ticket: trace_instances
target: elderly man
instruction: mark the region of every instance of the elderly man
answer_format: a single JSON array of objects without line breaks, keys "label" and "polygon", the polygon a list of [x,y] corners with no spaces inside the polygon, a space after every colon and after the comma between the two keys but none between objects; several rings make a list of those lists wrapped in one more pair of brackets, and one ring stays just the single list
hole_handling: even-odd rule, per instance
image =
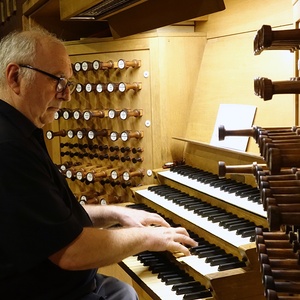
[{"label": "elderly man", "polygon": [[[0,209],[0,291],[1,299],[26,299],[30,300],[57,299],[65,300],[72,299],[137,299],[136,293],[130,286],[111,277],[107,277],[97,274],[97,268],[121,261],[125,257],[147,250],[154,251],[180,251],[187,255],[190,253],[187,247],[196,245],[184,228],[171,228],[167,222],[158,215],[123,207],[90,205],[83,208],[76,200],[65,180],[51,160],[45,146],[41,127],[53,120],[55,112],[59,110],[64,102],[70,100],[70,95],[75,88],[71,80],[72,72],[70,59],[62,42],[45,30],[35,30],[11,33],[0,41]],[[110,225],[120,224],[119,229],[109,229]]]}]

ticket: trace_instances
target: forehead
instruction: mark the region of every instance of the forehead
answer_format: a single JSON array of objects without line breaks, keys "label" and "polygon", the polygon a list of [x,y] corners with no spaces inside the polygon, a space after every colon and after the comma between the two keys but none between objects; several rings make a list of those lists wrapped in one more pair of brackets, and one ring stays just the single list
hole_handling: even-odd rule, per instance
[{"label": "forehead", "polygon": [[45,69],[50,72],[54,72],[54,74],[59,74],[69,76],[71,75],[71,62],[68,54],[63,44],[58,42],[44,39],[38,42],[37,47],[37,51],[36,62],[40,68]]}]

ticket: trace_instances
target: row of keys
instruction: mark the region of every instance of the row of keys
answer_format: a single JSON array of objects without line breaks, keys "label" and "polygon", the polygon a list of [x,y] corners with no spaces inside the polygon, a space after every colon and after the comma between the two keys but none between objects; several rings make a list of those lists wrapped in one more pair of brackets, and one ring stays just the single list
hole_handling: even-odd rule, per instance
[{"label": "row of keys", "polygon": [[86,72],[91,70],[94,71],[104,70],[113,69],[119,69],[121,70],[129,68],[137,68],[141,67],[141,60],[134,59],[130,61],[127,61],[123,59],[120,59],[116,62],[110,60],[106,62],[95,60],[92,62],[89,61],[77,62],[73,64],[73,71],[75,72],[79,72],[81,71]]},{"label": "row of keys", "polygon": [[143,131],[133,130],[125,130],[120,133],[106,129],[96,130],[83,128],[81,129],[77,129],[63,130],[65,129],[55,132],[50,130],[46,132],[46,137],[50,140],[57,136],[64,137],[74,138],[76,135],[78,139],[82,139],[85,137],[92,140],[96,138],[97,137],[108,137],[112,141],[116,141],[120,138],[124,142],[129,140],[133,138],[138,139],[142,139],[144,135]]},{"label": "row of keys", "polygon": [[130,90],[138,91],[142,89],[142,84],[141,82],[137,82],[129,83],[122,82],[116,83],[111,82],[107,83],[88,83],[84,85],[80,83],[77,83],[76,86],[75,90],[78,94],[84,91],[88,93],[94,92],[97,93],[107,92],[111,93],[117,91],[122,93],[126,92]]},{"label": "row of keys", "polygon": [[97,109],[82,110],[78,109],[72,110],[73,109],[64,108],[56,112],[54,117],[56,120],[60,118],[61,117],[65,119],[66,120],[73,118],[76,120],[83,119],[87,121],[92,119],[93,118],[108,118],[113,119],[118,117],[122,120],[125,120],[130,117],[140,117],[144,114],[142,109],[125,109],[127,108],[119,109],[101,109],[103,110]]}]

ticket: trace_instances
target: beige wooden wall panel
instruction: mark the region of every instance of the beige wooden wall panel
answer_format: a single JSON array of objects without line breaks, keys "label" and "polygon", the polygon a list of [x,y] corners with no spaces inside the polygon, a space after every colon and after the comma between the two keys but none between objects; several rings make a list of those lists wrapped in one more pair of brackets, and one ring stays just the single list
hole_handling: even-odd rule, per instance
[{"label": "beige wooden wall panel", "polygon": [[[231,13],[239,9],[241,2],[247,4],[249,1],[227,1],[230,5],[228,10],[223,13],[217,13],[218,17],[211,15],[206,25],[202,25],[201,29],[209,29],[215,32],[208,31],[206,35],[211,36],[217,33],[223,36],[208,39],[199,73],[192,104],[186,137],[204,142],[210,142],[220,104],[240,104],[255,105],[257,109],[254,124],[258,126],[286,126],[295,125],[295,114],[294,95],[274,95],[272,100],[265,101],[254,94],[254,77],[266,77],[274,81],[279,80],[288,80],[294,76],[294,54],[287,51],[265,51],[259,56],[253,56],[253,40],[257,30],[268,21],[279,25],[276,18],[279,10],[284,13],[287,5],[290,11],[290,21],[292,21],[292,4],[288,1],[275,1],[282,4],[273,11],[274,18],[273,22],[270,19],[270,7],[263,1],[250,1],[259,13],[252,15],[252,24],[259,24],[256,29],[248,32],[239,32],[242,25],[237,21],[246,20],[243,24],[247,24],[247,19],[249,12],[246,8],[239,11],[239,19],[235,19]],[[256,153],[258,149],[251,139],[248,151]],[[227,19],[232,20],[230,33],[222,21]],[[280,26],[278,30],[292,28],[292,25]],[[262,10],[267,17],[267,21],[261,17]],[[226,37],[224,30],[227,30]],[[236,3],[235,7],[232,2]],[[239,118],[243,116],[235,116]]]},{"label": "beige wooden wall panel", "polygon": [[292,0],[238,0],[225,0],[226,10],[209,15],[209,22],[204,23],[200,23],[200,31],[207,32],[209,38],[224,36],[233,34],[234,33],[238,33],[256,30],[264,24],[271,25],[275,27],[293,23]]}]

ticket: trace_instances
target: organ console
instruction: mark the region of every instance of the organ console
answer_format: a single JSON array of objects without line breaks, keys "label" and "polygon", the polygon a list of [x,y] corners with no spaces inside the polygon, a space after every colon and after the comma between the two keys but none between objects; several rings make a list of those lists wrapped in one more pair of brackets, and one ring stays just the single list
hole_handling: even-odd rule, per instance
[{"label": "organ console", "polygon": [[[68,138],[75,138],[82,147],[76,146],[76,155],[60,157],[61,161],[72,159],[72,163],[61,164],[65,176],[70,173],[70,185],[79,196],[86,190],[104,190],[103,194],[78,197],[81,204],[97,203],[101,204],[118,202],[123,195],[132,194],[130,207],[158,212],[173,226],[185,226],[193,238],[198,241],[198,246],[191,249],[191,256],[185,258],[179,253],[140,253],[121,262],[119,266],[129,274],[145,293],[141,299],[212,299],[221,300],[249,299],[262,300],[266,297],[281,297],[288,290],[298,292],[288,281],[297,281],[298,268],[296,224],[289,224],[297,220],[299,211],[298,202],[299,195],[297,162],[298,133],[296,127],[254,127],[238,133],[223,129],[219,131],[219,136],[246,135],[254,138],[261,155],[254,155],[223,149],[188,139],[176,138],[170,143],[164,138],[173,134],[169,127],[184,128],[183,124],[176,125],[176,112],[173,121],[168,123],[171,108],[182,107],[183,99],[176,103],[166,104],[164,100],[157,100],[159,111],[149,105],[161,92],[165,98],[165,92],[173,89],[165,84],[168,77],[163,72],[156,83],[148,81],[157,75],[159,66],[181,61],[180,69],[191,68],[191,64],[184,61],[181,56],[175,57],[168,52],[160,57],[162,47],[155,45],[154,52],[159,52],[160,63],[151,61],[153,54],[146,53],[153,45],[149,41],[140,40],[127,52],[125,42],[115,43],[121,50],[113,52],[110,44],[103,46],[90,44],[87,53],[82,53],[81,45],[76,49],[71,45],[67,45],[71,50],[75,76],[78,83],[73,97],[74,107],[80,107],[71,119],[59,118],[57,128],[52,132],[57,132],[63,129],[67,132],[67,136],[59,136],[59,142],[65,143]],[[298,82],[294,78],[288,82],[268,81],[260,78],[254,83],[257,95],[269,98],[282,92],[294,93]],[[299,45],[286,46],[287,40],[278,32],[272,32],[271,45],[263,41],[267,33],[270,40],[270,27],[264,26],[256,43],[255,55],[266,49],[296,49]],[[165,158],[178,146],[184,145],[183,157],[171,162]],[[84,167],[87,161],[91,163],[89,173],[86,168],[78,178],[74,171]],[[200,61],[199,56],[186,54],[190,62]],[[185,81],[172,81],[172,86],[184,86]],[[89,132],[99,134],[98,138],[89,138]],[[173,39],[164,40],[166,46]],[[182,118],[189,118],[182,110]],[[77,162],[82,160],[82,165],[78,167]],[[120,98],[124,109],[120,109]],[[93,113],[84,118],[86,112]],[[187,75],[190,81],[194,76]],[[104,146],[102,137],[106,137]],[[96,165],[103,165],[97,170]],[[289,218],[292,212],[295,217]],[[130,90],[135,92],[123,93]],[[296,32],[289,32],[290,36]]]}]

